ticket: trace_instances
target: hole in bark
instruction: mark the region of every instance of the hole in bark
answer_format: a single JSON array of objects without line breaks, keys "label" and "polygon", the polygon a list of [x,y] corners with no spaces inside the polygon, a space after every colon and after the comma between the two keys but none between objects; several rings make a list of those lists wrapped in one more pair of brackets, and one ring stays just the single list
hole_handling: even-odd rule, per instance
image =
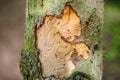
[{"label": "hole in bark", "polygon": [[85,73],[76,71],[77,72],[73,73],[73,75],[66,80],[92,80],[91,76]]},{"label": "hole in bark", "polygon": [[98,44],[95,44],[94,46],[94,50],[98,50],[99,48]]}]

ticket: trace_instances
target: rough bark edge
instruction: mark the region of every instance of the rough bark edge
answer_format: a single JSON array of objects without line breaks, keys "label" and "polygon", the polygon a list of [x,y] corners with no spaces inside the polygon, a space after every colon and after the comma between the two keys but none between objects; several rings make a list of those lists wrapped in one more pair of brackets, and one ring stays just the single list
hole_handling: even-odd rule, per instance
[{"label": "rough bark edge", "polygon": [[[33,66],[33,62],[35,62],[37,66],[39,64],[36,58],[36,54],[33,54],[37,52],[37,51],[34,46],[34,30],[33,32],[35,23],[38,20],[42,20],[42,19],[45,13],[46,14],[51,14],[49,15],[53,14],[51,15],[55,14],[59,14],[60,12],[56,11],[59,10],[61,11],[62,8],[61,6],[61,9],[57,9],[55,12],[54,10],[53,13],[49,12],[51,13],[46,13],[45,11],[41,9],[43,7],[38,5],[43,5],[44,7],[42,0],[37,0],[35,1],[30,1],[32,2],[28,4],[32,5],[31,7],[27,5],[28,7],[26,11],[27,13],[26,12],[27,22],[26,20],[27,24],[25,25],[27,25],[26,29],[24,49],[23,49],[21,57],[22,58],[21,61],[20,68],[21,66],[21,71],[24,76],[24,80],[39,80],[40,78],[39,73],[40,71],[38,67],[34,68],[31,67],[32,64]],[[94,11],[90,11],[87,9],[88,7],[85,8],[84,6],[82,10],[80,10],[82,9],[78,10],[78,12],[81,16],[83,20],[82,22],[84,26],[87,25],[83,22],[87,22],[89,17],[92,14],[88,12],[92,12]],[[100,16],[101,14],[102,16],[102,11],[103,11],[102,5],[101,5],[97,6],[96,10],[97,9],[98,9],[100,10],[97,10],[95,11],[100,12],[98,11],[101,10]],[[102,23],[103,18],[101,16],[98,21],[101,21],[97,23],[100,23],[100,28],[100,30],[102,25],[101,25],[103,22]],[[77,0],[76,2],[71,0],[70,2],[72,1],[73,4],[71,4],[77,11],[77,8],[73,6],[76,6],[77,3],[76,4]],[[100,51],[99,53],[98,50],[94,50],[94,48],[93,51],[95,51],[96,54],[100,54],[99,55],[98,59],[99,58],[102,56]],[[80,0],[82,1],[77,1],[80,2],[81,2],[82,6],[86,4],[87,3],[84,3],[88,1],[82,0],[84,1]],[[96,41],[100,38],[102,37],[100,35],[98,39],[98,36],[96,40],[95,39],[96,44],[98,44],[99,46],[100,42]],[[83,9],[86,10],[85,13],[85,15],[88,15],[84,17],[81,12],[84,12],[82,11]],[[94,63],[96,62],[93,62],[97,59],[94,59],[97,56],[93,56],[93,59],[94,60],[89,60]],[[67,1],[63,1],[64,5],[68,0],[65,0]],[[37,77],[33,76],[33,74],[36,75],[38,74],[38,76]],[[102,0],[100,0],[100,3],[103,4]],[[32,70],[33,68],[34,73],[32,73],[31,69]],[[101,79],[95,78],[96,80],[100,80]],[[28,3],[28,2],[29,1],[25,2]],[[99,1],[96,2],[99,3]],[[99,17],[99,15],[96,16]],[[93,23],[95,22],[93,21],[92,21]],[[28,63],[28,65],[25,64]],[[34,72],[36,71],[37,71],[39,72]],[[43,13],[38,13],[41,12]],[[88,42],[90,41],[85,41]],[[94,47],[93,45],[92,48]],[[102,64],[101,61],[100,63]],[[30,74],[31,72],[31,75],[28,74]],[[87,2],[89,3],[89,1]],[[34,7],[33,5],[34,3]],[[89,5],[91,4],[87,4]],[[37,5],[37,9],[36,7]],[[99,7],[101,8],[99,9],[100,8],[97,7]],[[28,10],[29,8],[29,12]],[[29,14],[29,18],[28,16]],[[28,73],[27,71],[28,69]],[[49,1],[48,2],[49,4]],[[40,2],[42,3],[39,3]],[[79,5],[78,6],[79,8]],[[30,70],[30,73],[29,72]]]}]

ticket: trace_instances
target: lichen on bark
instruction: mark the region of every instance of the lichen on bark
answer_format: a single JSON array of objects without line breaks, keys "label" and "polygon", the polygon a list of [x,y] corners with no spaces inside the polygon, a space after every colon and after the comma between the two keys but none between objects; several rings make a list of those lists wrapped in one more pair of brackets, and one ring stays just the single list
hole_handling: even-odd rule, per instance
[{"label": "lichen on bark", "polygon": [[[25,34],[24,47],[21,54],[20,68],[22,73],[23,77],[24,80],[43,80],[46,78],[42,77],[42,76],[40,63],[37,56],[37,52],[39,51],[35,46],[35,32],[34,34],[35,29],[35,25],[39,25],[44,22],[43,21],[43,20],[46,15],[51,15],[56,16],[61,14],[64,9],[64,5],[65,7],[66,3],[70,5],[76,12],[80,18],[81,19],[82,33],[83,37],[79,39],[84,42],[88,45],[92,52],[89,59],[86,61],[82,59],[80,60],[79,65],[75,70],[76,71],[81,72],[78,74],[79,76],[84,74],[90,77],[87,79],[91,78],[91,80],[101,80],[102,72],[102,62],[101,45],[101,33],[103,21],[103,0],[27,0],[26,3],[26,30]],[[73,79],[72,75],[73,75],[77,73],[73,73],[70,77],[65,79],[64,77],[62,80],[73,80]],[[56,80],[58,79],[53,77],[49,77],[45,79],[52,79],[52,80],[56,79]],[[77,80],[81,79],[81,77],[77,78],[73,77]],[[76,75],[74,76],[78,77]],[[40,23],[37,23],[38,22]]]},{"label": "lichen on bark", "polygon": [[73,71],[75,68],[77,64],[75,64],[76,62],[81,57],[86,60],[87,60],[89,56],[91,51],[89,49],[87,45],[83,42],[79,41],[79,37],[81,37],[81,28],[80,19],[72,8],[68,5],[66,5],[63,13],[61,17],[47,16],[45,17],[44,22],[42,25],[37,28],[35,32],[36,36],[36,45],[40,52],[39,53],[39,60],[41,64],[42,72],[42,76],[46,77],[50,77],[52,75],[57,78],[62,78],[70,76],[70,75],[75,72]]}]

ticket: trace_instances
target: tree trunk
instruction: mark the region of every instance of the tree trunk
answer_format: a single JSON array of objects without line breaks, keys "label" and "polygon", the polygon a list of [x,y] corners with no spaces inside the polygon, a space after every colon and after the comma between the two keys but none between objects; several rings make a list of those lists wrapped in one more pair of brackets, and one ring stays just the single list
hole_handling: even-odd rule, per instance
[{"label": "tree trunk", "polygon": [[21,57],[20,67],[22,75],[24,80],[101,80],[102,78],[102,60],[101,43],[103,20],[103,0],[27,0],[26,3],[26,28],[24,44],[24,49],[22,50]]}]

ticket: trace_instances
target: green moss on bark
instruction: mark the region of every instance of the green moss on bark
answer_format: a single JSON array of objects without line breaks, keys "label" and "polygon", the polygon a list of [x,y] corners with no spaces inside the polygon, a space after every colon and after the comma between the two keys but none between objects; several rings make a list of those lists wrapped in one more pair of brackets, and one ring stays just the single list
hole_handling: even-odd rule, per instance
[{"label": "green moss on bark", "polygon": [[77,72],[75,72],[68,78],[65,80],[94,80],[91,75],[87,74],[83,72],[75,71]]},{"label": "green moss on bark", "polygon": [[[35,47],[35,26],[38,21],[42,21],[45,15],[60,15],[62,12],[66,3],[70,4],[79,16],[81,20],[82,26],[82,34],[83,36],[81,40],[82,41],[88,44],[88,45],[92,51],[93,55],[92,53],[90,57],[87,61],[81,60],[75,70],[75,74],[74,72],[67,80],[75,80],[73,79],[76,74],[79,74],[80,76],[87,77],[88,79],[92,77],[92,80],[101,80],[102,72],[102,59],[101,48],[99,49],[97,48],[101,47],[101,35],[103,20],[103,0],[27,0],[26,3],[26,29],[24,43],[24,47],[22,51],[21,56],[20,67],[22,75],[24,80],[42,80],[40,64],[38,60],[37,59],[37,50]],[[65,77],[64,79],[61,80],[65,80]],[[50,76],[49,80],[51,78]]]}]

